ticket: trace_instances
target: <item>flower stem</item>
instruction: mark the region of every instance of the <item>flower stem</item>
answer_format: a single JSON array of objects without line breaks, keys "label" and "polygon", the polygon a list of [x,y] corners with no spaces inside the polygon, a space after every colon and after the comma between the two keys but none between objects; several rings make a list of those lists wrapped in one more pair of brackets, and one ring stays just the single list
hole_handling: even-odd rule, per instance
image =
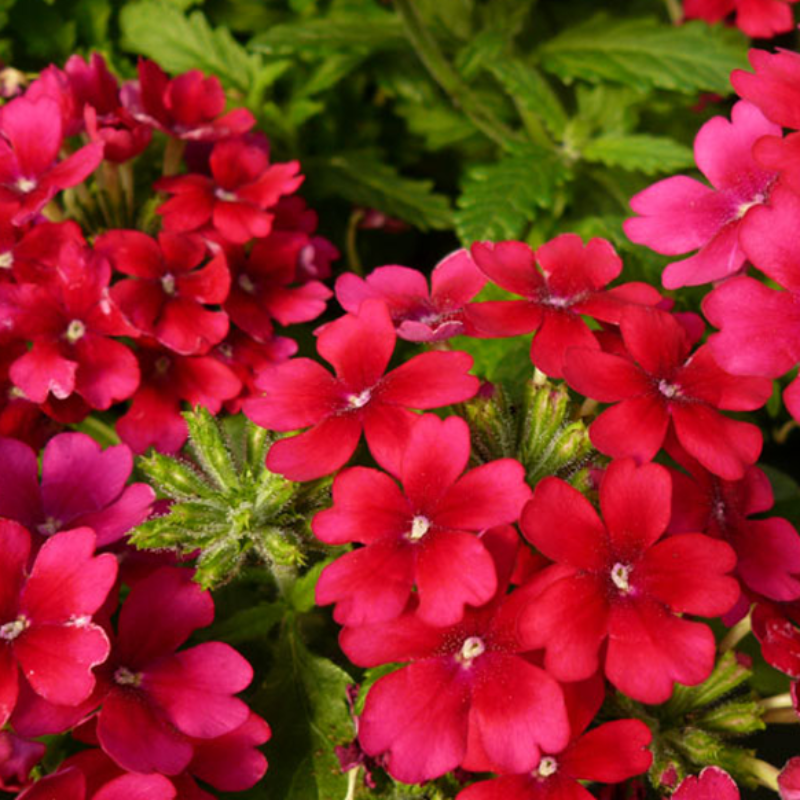
[{"label": "flower stem", "polygon": [[782,694],[772,696],[758,701],[758,705],[764,710],[777,709],[793,708],[794,703],[791,694],[787,692]]},{"label": "flower stem", "polygon": [[434,79],[449,97],[453,105],[462,111],[485,136],[504,148],[522,141],[521,137],[497,118],[475,95],[444,55],[434,37],[424,24],[412,0],[395,0],[395,6],[405,27],[407,36],[423,64]]},{"label": "flower stem", "polygon": [[741,768],[746,771],[761,785],[777,793],[779,790],[777,780],[781,770],[766,762],[753,757],[749,757],[741,761]]},{"label": "flower stem", "polygon": [[748,612],[748,615],[733,626],[724,638],[720,643],[718,648],[720,653],[725,653],[732,649],[751,632],[752,628],[751,616]]},{"label": "flower stem", "polygon": [[349,270],[359,276],[363,277],[364,271],[358,252],[357,245],[357,236],[358,226],[364,216],[364,210],[357,208],[352,212],[348,221],[346,232],[345,247]]}]

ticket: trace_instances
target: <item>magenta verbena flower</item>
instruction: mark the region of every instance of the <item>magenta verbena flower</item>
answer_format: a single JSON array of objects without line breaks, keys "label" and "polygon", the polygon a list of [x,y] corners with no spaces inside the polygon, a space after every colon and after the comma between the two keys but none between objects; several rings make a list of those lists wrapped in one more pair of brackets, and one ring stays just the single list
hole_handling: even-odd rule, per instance
[{"label": "magenta verbena flower", "polygon": [[724,20],[733,14],[733,23],[743,32],[752,38],[770,38],[792,30],[794,26],[794,17],[790,5],[798,0],[684,0],[684,13],[687,19],[701,19],[713,24]]}]

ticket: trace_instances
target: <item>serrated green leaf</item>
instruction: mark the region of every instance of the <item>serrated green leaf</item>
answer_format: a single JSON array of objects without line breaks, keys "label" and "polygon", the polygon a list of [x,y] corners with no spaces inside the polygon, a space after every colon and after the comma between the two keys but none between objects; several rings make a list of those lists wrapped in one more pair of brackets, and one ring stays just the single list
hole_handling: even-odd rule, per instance
[{"label": "serrated green leaf", "polygon": [[274,26],[269,30],[251,40],[251,47],[257,51],[273,55],[287,55],[300,54],[308,56],[323,56],[338,51],[350,51],[357,49],[368,52],[373,52],[407,46],[402,25],[395,15],[382,11],[373,15],[346,13],[331,14],[327,17],[303,20]]},{"label": "serrated green leaf", "polygon": [[249,53],[224,27],[212,28],[202,11],[194,11],[187,16],[168,0],[142,0],[124,7],[120,13],[120,25],[122,33],[122,46],[130,51],[144,55],[155,60],[166,70],[176,73],[197,69],[218,76],[225,85],[246,93],[258,78],[262,65],[262,57]]},{"label": "serrated green leaf", "polygon": [[474,365],[471,371],[480,377],[494,383],[519,384],[530,378],[532,368],[530,360],[530,345],[532,336],[517,336],[510,339],[481,339],[469,337],[457,337],[451,340],[453,349],[467,352],[473,357]]},{"label": "serrated green leaf", "polygon": [[364,52],[354,52],[335,54],[322,61],[307,80],[303,81],[299,88],[303,96],[310,96],[322,92],[331,88],[353,72],[363,61],[365,57]]},{"label": "serrated green leaf", "polygon": [[250,641],[263,640],[269,633],[281,620],[286,613],[286,605],[281,602],[263,602],[251,607],[241,608],[225,619],[219,622],[215,622],[211,627],[199,631],[195,636],[200,641],[223,641],[233,646]]},{"label": "serrated green leaf", "polygon": [[611,167],[620,167],[627,170],[637,170],[649,175],[670,172],[692,167],[694,163],[694,157],[691,149],[673,139],[645,134],[631,134],[627,135],[608,135],[599,137],[588,142],[582,149],[582,156],[586,161],[601,163]]},{"label": "serrated green leaf", "polygon": [[372,152],[356,151],[340,153],[324,161],[315,162],[313,168],[309,167],[308,172],[319,183],[319,187],[324,193],[342,197],[358,205],[374,208],[390,216],[399,218],[422,230],[431,229],[447,229],[453,224],[448,198],[434,192],[430,181],[410,178],[399,174],[394,167],[382,162]]},{"label": "serrated green leaf", "polygon": [[346,697],[347,686],[354,682],[347,673],[332,662],[309,652],[298,633],[296,622],[291,616],[285,621],[274,657],[274,666],[265,679],[254,705],[280,734],[270,743],[270,775],[263,788],[265,800],[341,800],[347,793],[347,777],[342,771],[333,747],[352,740],[355,734]]},{"label": "serrated green leaf", "polygon": [[732,70],[747,67],[747,40],[739,34],[697,21],[677,26],[667,25],[652,18],[614,20],[602,14],[566,30],[544,44],[539,51],[542,67],[567,81],[581,79],[593,82],[612,81],[646,90],[656,88],[685,92],[711,91],[728,95],[731,91],[729,76]]},{"label": "serrated green leaf", "polygon": [[518,59],[508,58],[490,64],[490,71],[517,105],[540,117],[551,134],[559,139],[562,137],[568,120],[566,112],[558,96],[542,74],[532,66]]},{"label": "serrated green leaf", "polygon": [[557,188],[568,178],[568,170],[553,152],[534,146],[516,149],[514,153],[494,164],[474,167],[468,172],[455,216],[456,230],[464,246],[478,240],[518,239],[523,237],[527,226],[540,210],[554,208]]},{"label": "serrated green leaf", "polygon": [[213,415],[205,407],[199,406],[193,410],[182,413],[189,431],[189,442],[191,448],[204,470],[217,484],[220,489],[234,490],[239,484],[239,476],[230,451],[230,445],[225,440],[219,425]]}]

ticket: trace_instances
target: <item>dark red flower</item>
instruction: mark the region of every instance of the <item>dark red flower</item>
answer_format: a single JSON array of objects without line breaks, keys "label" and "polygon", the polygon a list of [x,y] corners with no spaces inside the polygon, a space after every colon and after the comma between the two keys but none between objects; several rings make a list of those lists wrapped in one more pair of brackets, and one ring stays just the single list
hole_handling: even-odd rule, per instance
[{"label": "dark red flower", "polygon": [[737,785],[727,773],[718,767],[707,767],[697,776],[690,776],[685,778],[672,796],[676,800],[739,800],[740,796]]}]

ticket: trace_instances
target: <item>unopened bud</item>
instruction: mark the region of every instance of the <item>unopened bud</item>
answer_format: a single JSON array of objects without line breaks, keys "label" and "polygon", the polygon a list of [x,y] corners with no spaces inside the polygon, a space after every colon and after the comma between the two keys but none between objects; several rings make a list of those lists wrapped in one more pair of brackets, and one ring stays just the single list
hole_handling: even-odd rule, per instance
[{"label": "unopened bud", "polygon": [[735,734],[749,734],[765,729],[766,725],[762,719],[762,710],[755,700],[734,700],[705,711],[702,715],[694,718],[694,724],[706,730]]}]

